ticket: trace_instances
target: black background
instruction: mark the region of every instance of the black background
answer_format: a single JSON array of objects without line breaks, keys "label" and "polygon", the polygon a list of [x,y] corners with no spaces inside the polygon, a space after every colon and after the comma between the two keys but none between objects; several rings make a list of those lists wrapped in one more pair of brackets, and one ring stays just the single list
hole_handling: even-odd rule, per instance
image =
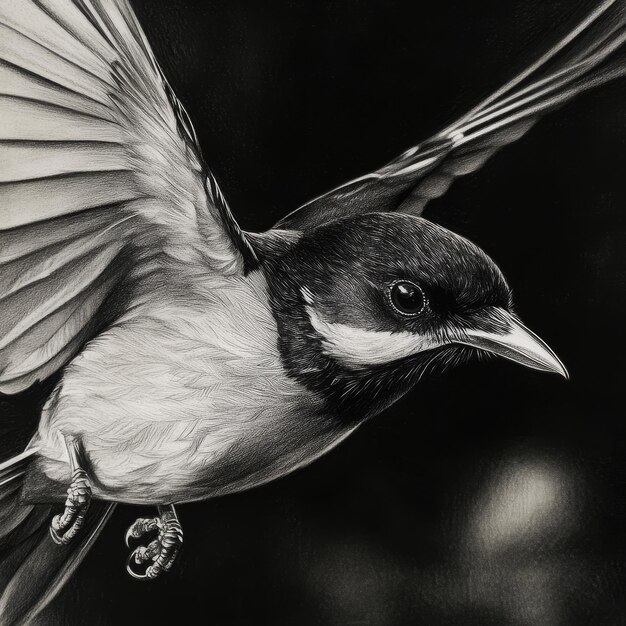
[{"label": "black background", "polygon": [[[499,154],[478,173],[460,181],[426,216],[474,240],[498,262],[513,288],[519,315],[557,351],[570,370],[571,382],[499,361],[472,364],[427,380],[393,408],[361,428],[342,445],[311,466],[261,489],[179,509],[187,543],[172,573],[150,584],[132,581],[124,572],[123,531],[137,515],[151,514],[149,509],[121,507],[88,557],[41,623],[69,624],[353,625],[452,624],[624,624],[624,410],[625,230],[623,84],[612,84],[581,98],[541,122],[523,140]],[[298,204],[342,181],[373,169],[455,118],[535,58],[595,3],[560,0],[441,0],[432,3],[401,0],[173,2],[169,0],[132,2],[169,80],[189,111],[205,153],[244,229],[265,229]]]}]

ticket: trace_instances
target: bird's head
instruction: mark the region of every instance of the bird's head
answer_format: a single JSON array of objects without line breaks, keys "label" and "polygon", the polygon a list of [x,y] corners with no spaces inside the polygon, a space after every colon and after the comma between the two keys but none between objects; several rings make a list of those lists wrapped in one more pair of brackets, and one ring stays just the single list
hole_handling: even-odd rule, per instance
[{"label": "bird's head", "polygon": [[498,355],[535,369],[567,375],[564,366],[550,348],[513,315],[510,289],[497,265],[473,243],[427,220],[399,214],[373,213],[346,218],[324,225],[305,235],[271,266],[268,276],[271,302],[279,327],[281,355],[290,374],[325,397],[343,412],[369,414],[376,413],[406,392],[431,364],[456,362],[474,353]]}]

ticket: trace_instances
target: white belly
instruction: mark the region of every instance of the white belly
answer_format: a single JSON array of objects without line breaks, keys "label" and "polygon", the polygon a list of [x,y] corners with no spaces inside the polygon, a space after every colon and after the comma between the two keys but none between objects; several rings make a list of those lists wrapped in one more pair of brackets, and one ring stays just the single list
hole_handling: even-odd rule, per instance
[{"label": "white belly", "polygon": [[186,310],[160,310],[161,316],[138,316],[96,338],[66,369],[63,379],[43,413],[37,438],[45,474],[51,479],[65,485],[70,477],[63,435],[74,435],[82,440],[97,497],[124,502],[145,503],[179,502],[201,499],[254,486],[284,474],[313,460],[347,434],[349,429],[323,416],[322,403],[284,373],[277,350],[275,325],[270,312],[246,309],[244,318],[234,315],[231,301],[227,310],[217,307],[208,313]]}]

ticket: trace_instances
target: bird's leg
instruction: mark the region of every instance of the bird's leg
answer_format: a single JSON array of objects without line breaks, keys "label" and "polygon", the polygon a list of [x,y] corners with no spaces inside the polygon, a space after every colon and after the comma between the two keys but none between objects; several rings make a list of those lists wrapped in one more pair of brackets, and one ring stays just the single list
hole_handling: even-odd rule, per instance
[{"label": "bird's leg", "polygon": [[[153,579],[171,568],[183,542],[183,533],[182,528],[173,505],[158,506],[158,517],[152,518],[139,518],[131,525],[126,534],[126,544],[129,548],[129,541],[131,537],[137,539],[148,533],[156,531],[158,533],[156,538],[146,546],[139,546],[131,553],[127,562],[127,571],[134,578],[142,580]],[[135,570],[133,566],[140,566],[149,564],[142,573]]]},{"label": "bird's leg", "polygon": [[65,436],[65,442],[69,455],[72,477],[65,503],[65,511],[61,514],[53,517],[50,527],[50,534],[56,544],[68,544],[76,535],[81,528],[91,500],[91,486],[87,473],[81,466],[82,447],[79,440],[70,436]]}]

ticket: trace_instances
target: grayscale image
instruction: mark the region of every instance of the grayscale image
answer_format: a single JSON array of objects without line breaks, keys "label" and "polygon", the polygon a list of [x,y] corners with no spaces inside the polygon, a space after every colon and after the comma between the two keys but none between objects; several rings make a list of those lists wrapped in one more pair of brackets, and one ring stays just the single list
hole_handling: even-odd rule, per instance
[{"label": "grayscale image", "polygon": [[624,97],[626,5],[623,0],[426,4],[405,1],[179,2],[160,0],[0,0],[0,624],[123,624],[526,625],[619,624],[626,620],[624,522],[626,473],[622,400],[624,292]]}]

